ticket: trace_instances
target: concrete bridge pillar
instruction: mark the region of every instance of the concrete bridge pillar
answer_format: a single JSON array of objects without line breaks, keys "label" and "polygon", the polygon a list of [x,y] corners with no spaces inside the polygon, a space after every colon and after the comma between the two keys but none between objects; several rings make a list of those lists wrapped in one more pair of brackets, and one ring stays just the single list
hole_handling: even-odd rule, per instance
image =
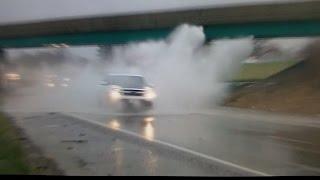
[{"label": "concrete bridge pillar", "polygon": [[4,74],[6,59],[6,53],[4,49],[0,48],[0,90],[2,90],[4,83]]},{"label": "concrete bridge pillar", "polygon": [[5,50],[1,48],[0,49],[0,58],[1,60],[4,59],[5,55]]}]

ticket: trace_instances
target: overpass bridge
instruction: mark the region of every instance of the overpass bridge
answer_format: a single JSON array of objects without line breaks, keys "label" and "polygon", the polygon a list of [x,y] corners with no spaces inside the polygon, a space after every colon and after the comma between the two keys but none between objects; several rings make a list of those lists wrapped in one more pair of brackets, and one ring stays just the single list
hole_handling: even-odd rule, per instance
[{"label": "overpass bridge", "polygon": [[316,36],[320,35],[320,1],[301,1],[299,2],[291,2],[271,4],[263,4],[208,8],[188,10],[149,13],[129,15],[105,16],[86,17],[70,19],[62,19],[14,24],[6,24],[0,25],[0,48],[40,47],[55,44],[82,45],[91,45],[120,44],[135,41],[140,41],[150,39],[156,39],[166,37],[176,25],[186,23],[204,26],[204,31],[208,39],[231,37],[232,38],[252,35],[258,38],[281,37]]}]

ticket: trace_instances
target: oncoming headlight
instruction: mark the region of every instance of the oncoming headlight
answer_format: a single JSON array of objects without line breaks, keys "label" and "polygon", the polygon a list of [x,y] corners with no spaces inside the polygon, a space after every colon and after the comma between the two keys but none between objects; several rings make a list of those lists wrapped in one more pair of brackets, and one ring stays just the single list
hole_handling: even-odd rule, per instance
[{"label": "oncoming headlight", "polygon": [[55,84],[53,83],[47,83],[46,85],[49,87],[55,87]]},{"label": "oncoming headlight", "polygon": [[116,86],[112,86],[111,89],[110,94],[109,95],[112,101],[116,101],[120,99],[121,97],[120,91],[120,87]]},{"label": "oncoming headlight", "polygon": [[61,86],[63,87],[67,87],[70,86],[66,83],[62,83]]},{"label": "oncoming headlight", "polygon": [[152,90],[154,89],[150,87],[146,87],[145,90],[145,92],[144,97],[149,100],[151,100],[155,98],[156,98],[157,95],[156,94],[154,90]]},{"label": "oncoming headlight", "polygon": [[9,73],[5,74],[6,79],[11,80],[20,80],[21,79],[20,74],[12,73]]}]

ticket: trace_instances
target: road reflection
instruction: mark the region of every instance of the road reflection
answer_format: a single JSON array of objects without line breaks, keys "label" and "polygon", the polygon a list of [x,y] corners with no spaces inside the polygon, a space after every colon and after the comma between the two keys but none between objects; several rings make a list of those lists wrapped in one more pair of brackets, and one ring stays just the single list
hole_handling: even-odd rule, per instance
[{"label": "road reflection", "polygon": [[154,127],[152,123],[153,122],[146,122],[144,127],[143,128],[143,136],[148,140],[153,141],[154,139],[154,133],[155,135]]},{"label": "road reflection", "polygon": [[112,118],[108,121],[107,122],[107,127],[108,127],[115,130],[124,129],[124,130],[128,128],[134,128],[135,126],[136,131],[140,132],[140,135],[146,139],[152,141],[154,140],[155,132],[155,128],[153,124],[155,120],[155,117],[151,116],[142,116],[144,117],[126,118],[122,118],[118,117],[116,118]]},{"label": "road reflection", "polygon": [[158,156],[154,153],[151,151],[147,151],[149,152],[145,153],[145,166],[148,167],[147,170],[150,175],[155,175],[159,167]]},{"label": "road reflection", "polygon": [[[122,129],[126,130],[129,128],[136,128],[136,131],[139,132],[142,137],[149,141],[153,141],[155,136],[155,129],[154,125],[155,117],[151,116],[124,117],[117,116],[107,119],[106,127],[116,130]],[[123,164],[127,159],[131,159],[133,157],[128,156],[124,153],[125,149],[122,145],[121,141],[116,141],[113,145],[113,155],[112,159],[114,159],[115,163],[114,172],[118,175],[123,175],[123,168],[124,170]],[[146,173],[150,175],[155,175],[157,171],[158,167],[158,156],[151,151],[143,152],[142,161],[146,167]]]},{"label": "road reflection", "polygon": [[112,119],[114,120],[111,120],[108,124],[109,127],[115,130],[121,129],[120,128],[120,124],[118,120],[116,119]]},{"label": "road reflection", "polygon": [[123,165],[124,157],[122,144],[118,142],[114,142],[116,143],[113,146],[113,155],[115,162],[115,174],[118,175],[123,175],[123,168],[124,170]]}]

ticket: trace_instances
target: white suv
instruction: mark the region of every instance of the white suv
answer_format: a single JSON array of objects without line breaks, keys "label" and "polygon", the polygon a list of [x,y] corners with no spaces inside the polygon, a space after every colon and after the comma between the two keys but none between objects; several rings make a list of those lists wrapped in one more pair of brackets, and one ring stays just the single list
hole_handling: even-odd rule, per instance
[{"label": "white suv", "polygon": [[156,97],[157,96],[152,86],[148,85],[148,84],[143,76],[139,75],[117,74],[109,74],[105,80],[105,83],[101,85],[106,85],[107,87],[108,100],[113,103],[116,102],[121,102],[126,104],[127,105],[128,104],[132,101],[139,101],[145,106],[149,107],[153,105],[153,101]]}]

